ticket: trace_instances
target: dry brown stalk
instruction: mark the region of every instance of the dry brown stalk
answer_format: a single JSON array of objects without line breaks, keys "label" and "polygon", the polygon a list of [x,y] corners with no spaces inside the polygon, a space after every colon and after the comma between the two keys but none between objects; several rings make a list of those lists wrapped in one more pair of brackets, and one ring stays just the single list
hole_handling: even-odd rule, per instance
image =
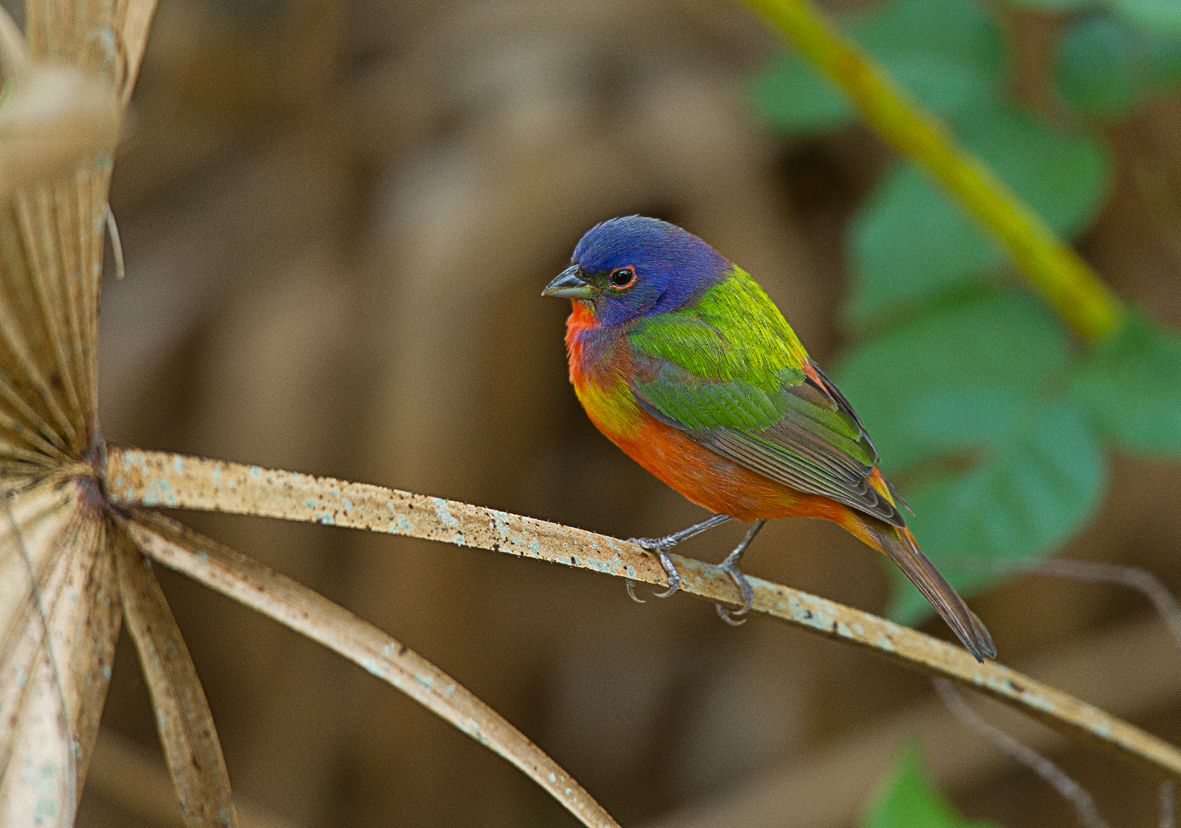
[{"label": "dry brown stalk", "polygon": [[[398,534],[553,562],[656,585],[665,585],[666,575],[652,554],[631,543],[570,527],[468,504],[371,485],[168,453],[110,448],[106,469],[109,499],[119,505],[197,509],[280,518]],[[872,615],[781,585],[750,578],[755,594],[754,611],[814,632],[865,647],[886,658],[996,698],[1057,729],[1139,762],[1162,776],[1181,779],[1181,751],[1091,705],[995,662],[977,663],[964,649]],[[707,601],[737,606],[741,599],[728,575],[713,565],[673,556],[683,577],[682,590]]]}]

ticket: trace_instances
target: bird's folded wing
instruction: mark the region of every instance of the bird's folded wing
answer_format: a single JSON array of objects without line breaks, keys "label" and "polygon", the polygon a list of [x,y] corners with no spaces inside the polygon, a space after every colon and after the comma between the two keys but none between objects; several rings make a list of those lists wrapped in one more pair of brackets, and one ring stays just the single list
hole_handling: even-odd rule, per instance
[{"label": "bird's folded wing", "polygon": [[787,367],[761,376],[702,377],[674,361],[637,350],[635,357],[638,371],[631,385],[638,403],[654,417],[683,432],[720,455],[788,487],[806,493],[824,496],[898,527],[905,524],[893,502],[870,485],[868,480],[878,460],[876,450],[847,401],[823,373]]}]

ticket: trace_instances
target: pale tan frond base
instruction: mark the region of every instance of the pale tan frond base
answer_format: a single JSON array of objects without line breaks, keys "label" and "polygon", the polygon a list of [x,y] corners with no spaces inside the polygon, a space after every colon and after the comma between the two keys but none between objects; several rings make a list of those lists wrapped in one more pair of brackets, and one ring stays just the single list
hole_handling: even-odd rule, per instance
[{"label": "pale tan frond base", "polygon": [[113,560],[103,540],[111,528],[96,499],[94,481],[47,478],[20,490],[0,491],[0,639],[6,644],[0,652],[0,720],[9,724],[0,736],[0,825],[24,824],[30,814],[49,824],[70,825],[81,789],[107,691],[121,616]]}]

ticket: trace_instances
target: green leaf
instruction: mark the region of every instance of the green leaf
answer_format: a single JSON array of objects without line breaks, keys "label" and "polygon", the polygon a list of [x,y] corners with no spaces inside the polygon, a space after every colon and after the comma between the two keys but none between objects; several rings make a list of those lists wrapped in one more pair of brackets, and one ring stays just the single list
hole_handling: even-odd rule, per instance
[{"label": "green leaf", "polygon": [[827,133],[849,125],[856,120],[856,112],[849,97],[810,63],[797,56],[784,54],[752,78],[751,93],[755,109],[772,128],[783,133],[797,135],[814,135]]},{"label": "green leaf", "polygon": [[889,473],[940,456],[951,450],[994,443],[1011,429],[1005,422],[1013,417],[1022,400],[1040,392],[1053,379],[1065,374],[1070,364],[1069,341],[1061,325],[1041,304],[1020,290],[996,289],[950,302],[894,330],[847,350],[833,373],[874,440]]},{"label": "green leaf", "polygon": [[1054,77],[1059,92],[1066,103],[1080,113],[1098,117],[1117,118],[1126,115],[1138,102],[1141,85],[1140,66],[1132,32],[1111,18],[1096,17],[1077,20],[1062,35],[1057,48]]},{"label": "green leaf", "polygon": [[[1066,332],[1048,310],[1022,291],[998,289],[949,303],[848,352],[836,373],[838,383],[857,411],[880,451],[887,474],[920,464],[957,462],[965,470],[943,473],[916,490],[904,492],[915,514],[907,520],[924,550],[958,589],[968,591],[994,583],[1003,576],[984,572],[958,572],[946,563],[956,558],[1022,559],[1047,555],[1080,529],[1097,508],[1105,477],[1105,462],[1094,427],[1073,397],[1061,398],[1076,364]],[[898,573],[891,616],[912,623],[930,611],[926,600]]]},{"label": "green leaf", "polygon": [[934,785],[927,775],[919,748],[914,745],[903,745],[894,770],[875,797],[860,824],[864,828],[995,828],[995,823],[975,820],[967,820],[958,814],[953,806]]},{"label": "green leaf", "polygon": [[[845,313],[856,323],[923,301],[978,278],[1004,263],[1003,249],[912,164],[899,162],[881,179],[850,225],[849,242],[855,278]],[[963,124],[959,135],[967,148],[976,154],[1057,232],[1072,238],[1092,221],[1105,200],[1111,178],[1111,160],[1105,148],[1093,138],[1056,131],[1027,114],[1011,109],[984,111]]]},{"label": "green leaf", "polygon": [[1174,0],[1106,0],[1108,7],[1137,27],[1168,36],[1181,36],[1181,4]]},{"label": "green leaf", "polygon": [[1070,396],[1104,435],[1125,450],[1141,454],[1181,456],[1181,335],[1158,325],[1139,313],[1133,313],[1117,334],[1094,350],[1078,371],[1070,386]]},{"label": "green leaf", "polygon": [[[851,19],[845,29],[913,98],[945,119],[954,120],[999,97],[1003,80],[1006,55],[1003,37],[993,15],[973,0],[898,0]],[[849,125],[856,120],[856,112],[845,94],[807,61],[796,55],[784,55],[754,77],[752,91],[756,108],[775,129],[792,134],[818,134]]]},{"label": "green leaf", "polygon": [[[984,450],[977,465],[967,471],[937,480],[906,496],[915,513],[908,522],[927,555],[936,563],[957,558],[1027,559],[1047,556],[1084,526],[1100,503],[1106,472],[1105,462],[1096,434],[1079,410],[1067,402],[1027,400],[1007,434]],[[931,611],[925,599],[900,575],[889,614],[905,624],[916,620]],[[944,573],[956,588],[967,592],[995,582],[1003,576],[993,573],[968,571],[961,575],[951,566]]]},{"label": "green leaf", "polygon": [[1123,117],[1140,104],[1154,95],[1172,90],[1181,85],[1181,41],[1133,28],[1106,14],[1077,19],[1060,37],[1055,58],[1054,79],[1063,100],[1073,109],[1085,115],[1108,119]]}]

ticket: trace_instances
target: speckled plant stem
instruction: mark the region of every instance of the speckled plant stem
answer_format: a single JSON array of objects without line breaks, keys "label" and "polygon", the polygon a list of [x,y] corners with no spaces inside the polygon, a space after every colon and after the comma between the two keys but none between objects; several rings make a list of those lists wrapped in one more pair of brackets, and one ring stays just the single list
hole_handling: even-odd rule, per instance
[{"label": "speckled plant stem", "polygon": [[[363,484],[175,454],[110,447],[104,483],[110,503],[129,507],[159,506],[263,516],[348,527],[434,540],[557,563],[656,585],[665,585],[665,574],[654,556],[634,544],[570,527],[459,502]],[[1155,774],[1181,780],[1181,751],[1103,711],[995,662],[978,664],[964,649],[872,615],[787,587],[751,577],[755,600],[752,610],[813,632],[857,644],[912,669],[950,680],[993,697],[1059,730],[1147,766]],[[737,606],[741,598],[729,576],[716,566],[674,556],[682,576],[682,591],[710,602]]]}]

